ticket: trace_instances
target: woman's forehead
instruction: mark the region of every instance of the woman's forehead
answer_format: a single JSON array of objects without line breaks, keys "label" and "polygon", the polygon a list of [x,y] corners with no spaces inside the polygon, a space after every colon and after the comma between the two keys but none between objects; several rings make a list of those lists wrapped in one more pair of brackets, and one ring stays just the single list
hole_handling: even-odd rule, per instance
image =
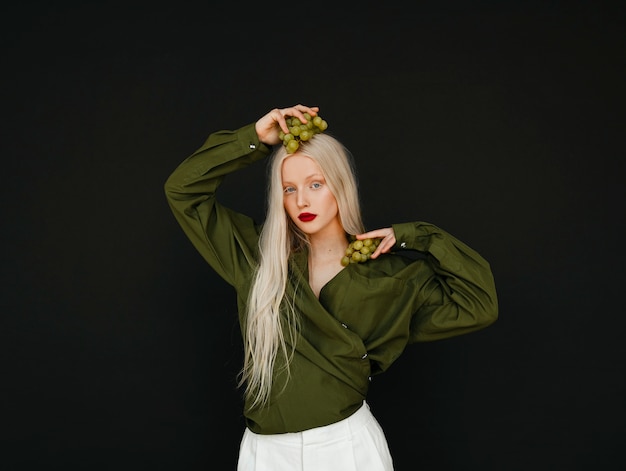
[{"label": "woman's forehead", "polygon": [[282,179],[302,178],[306,178],[313,175],[324,175],[318,163],[310,157],[303,154],[294,153],[282,161]]}]

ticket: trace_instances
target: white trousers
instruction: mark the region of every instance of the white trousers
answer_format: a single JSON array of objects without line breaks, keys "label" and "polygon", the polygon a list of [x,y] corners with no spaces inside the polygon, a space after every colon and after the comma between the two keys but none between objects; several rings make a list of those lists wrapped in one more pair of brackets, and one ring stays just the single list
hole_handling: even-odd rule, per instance
[{"label": "white trousers", "polygon": [[393,471],[393,464],[385,435],[380,425],[371,412],[368,404],[364,402],[362,407],[349,417],[337,423],[300,432],[269,435],[256,434],[246,429],[243,435],[239,452],[238,471]]}]

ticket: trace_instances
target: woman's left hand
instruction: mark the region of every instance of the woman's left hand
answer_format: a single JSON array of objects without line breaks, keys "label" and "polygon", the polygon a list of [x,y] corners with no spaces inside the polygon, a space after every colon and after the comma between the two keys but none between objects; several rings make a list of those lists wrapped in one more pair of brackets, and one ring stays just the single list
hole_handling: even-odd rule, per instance
[{"label": "woman's left hand", "polygon": [[382,239],[376,250],[372,253],[371,258],[374,259],[378,257],[382,253],[386,253],[390,252],[393,247],[396,243],[395,233],[391,227],[380,229],[371,231],[361,234],[357,234],[356,237],[359,240],[370,238],[378,238]]}]

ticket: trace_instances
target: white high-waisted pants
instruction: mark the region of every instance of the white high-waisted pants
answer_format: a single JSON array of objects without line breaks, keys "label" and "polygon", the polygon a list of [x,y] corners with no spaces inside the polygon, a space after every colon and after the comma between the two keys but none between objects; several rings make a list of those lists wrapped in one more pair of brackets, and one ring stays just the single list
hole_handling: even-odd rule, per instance
[{"label": "white high-waisted pants", "polygon": [[256,434],[246,429],[243,435],[239,452],[238,471],[393,471],[393,463],[384,433],[380,425],[370,411],[369,405],[365,401],[362,407],[349,417],[339,422],[301,432],[267,435]]}]

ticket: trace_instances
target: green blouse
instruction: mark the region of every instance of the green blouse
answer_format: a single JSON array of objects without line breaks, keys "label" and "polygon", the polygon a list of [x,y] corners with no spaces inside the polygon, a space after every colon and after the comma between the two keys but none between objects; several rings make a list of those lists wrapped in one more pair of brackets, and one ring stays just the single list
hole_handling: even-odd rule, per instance
[{"label": "green blouse", "polygon": [[[296,293],[295,304],[301,323],[291,367],[291,379],[285,383],[284,374],[276,374],[270,405],[248,411],[248,403],[244,408],[247,425],[254,433],[267,434],[301,431],[342,420],[357,410],[366,397],[371,377],[386,370],[410,343],[443,339],[482,329],[497,320],[498,308],[494,280],[488,262],[470,247],[434,225],[424,222],[393,224],[397,243],[395,251],[363,263],[349,264],[322,288],[318,299],[308,285],[307,253],[295,253],[291,260],[288,293]],[[241,326],[245,323],[245,305],[257,257],[260,226],[249,217],[221,205],[216,198],[216,191],[224,177],[269,155],[272,150],[258,140],[253,123],[234,131],[221,131],[211,134],[203,145],[176,168],[165,183],[166,197],[175,217],[194,246],[215,271],[235,289]]]}]

